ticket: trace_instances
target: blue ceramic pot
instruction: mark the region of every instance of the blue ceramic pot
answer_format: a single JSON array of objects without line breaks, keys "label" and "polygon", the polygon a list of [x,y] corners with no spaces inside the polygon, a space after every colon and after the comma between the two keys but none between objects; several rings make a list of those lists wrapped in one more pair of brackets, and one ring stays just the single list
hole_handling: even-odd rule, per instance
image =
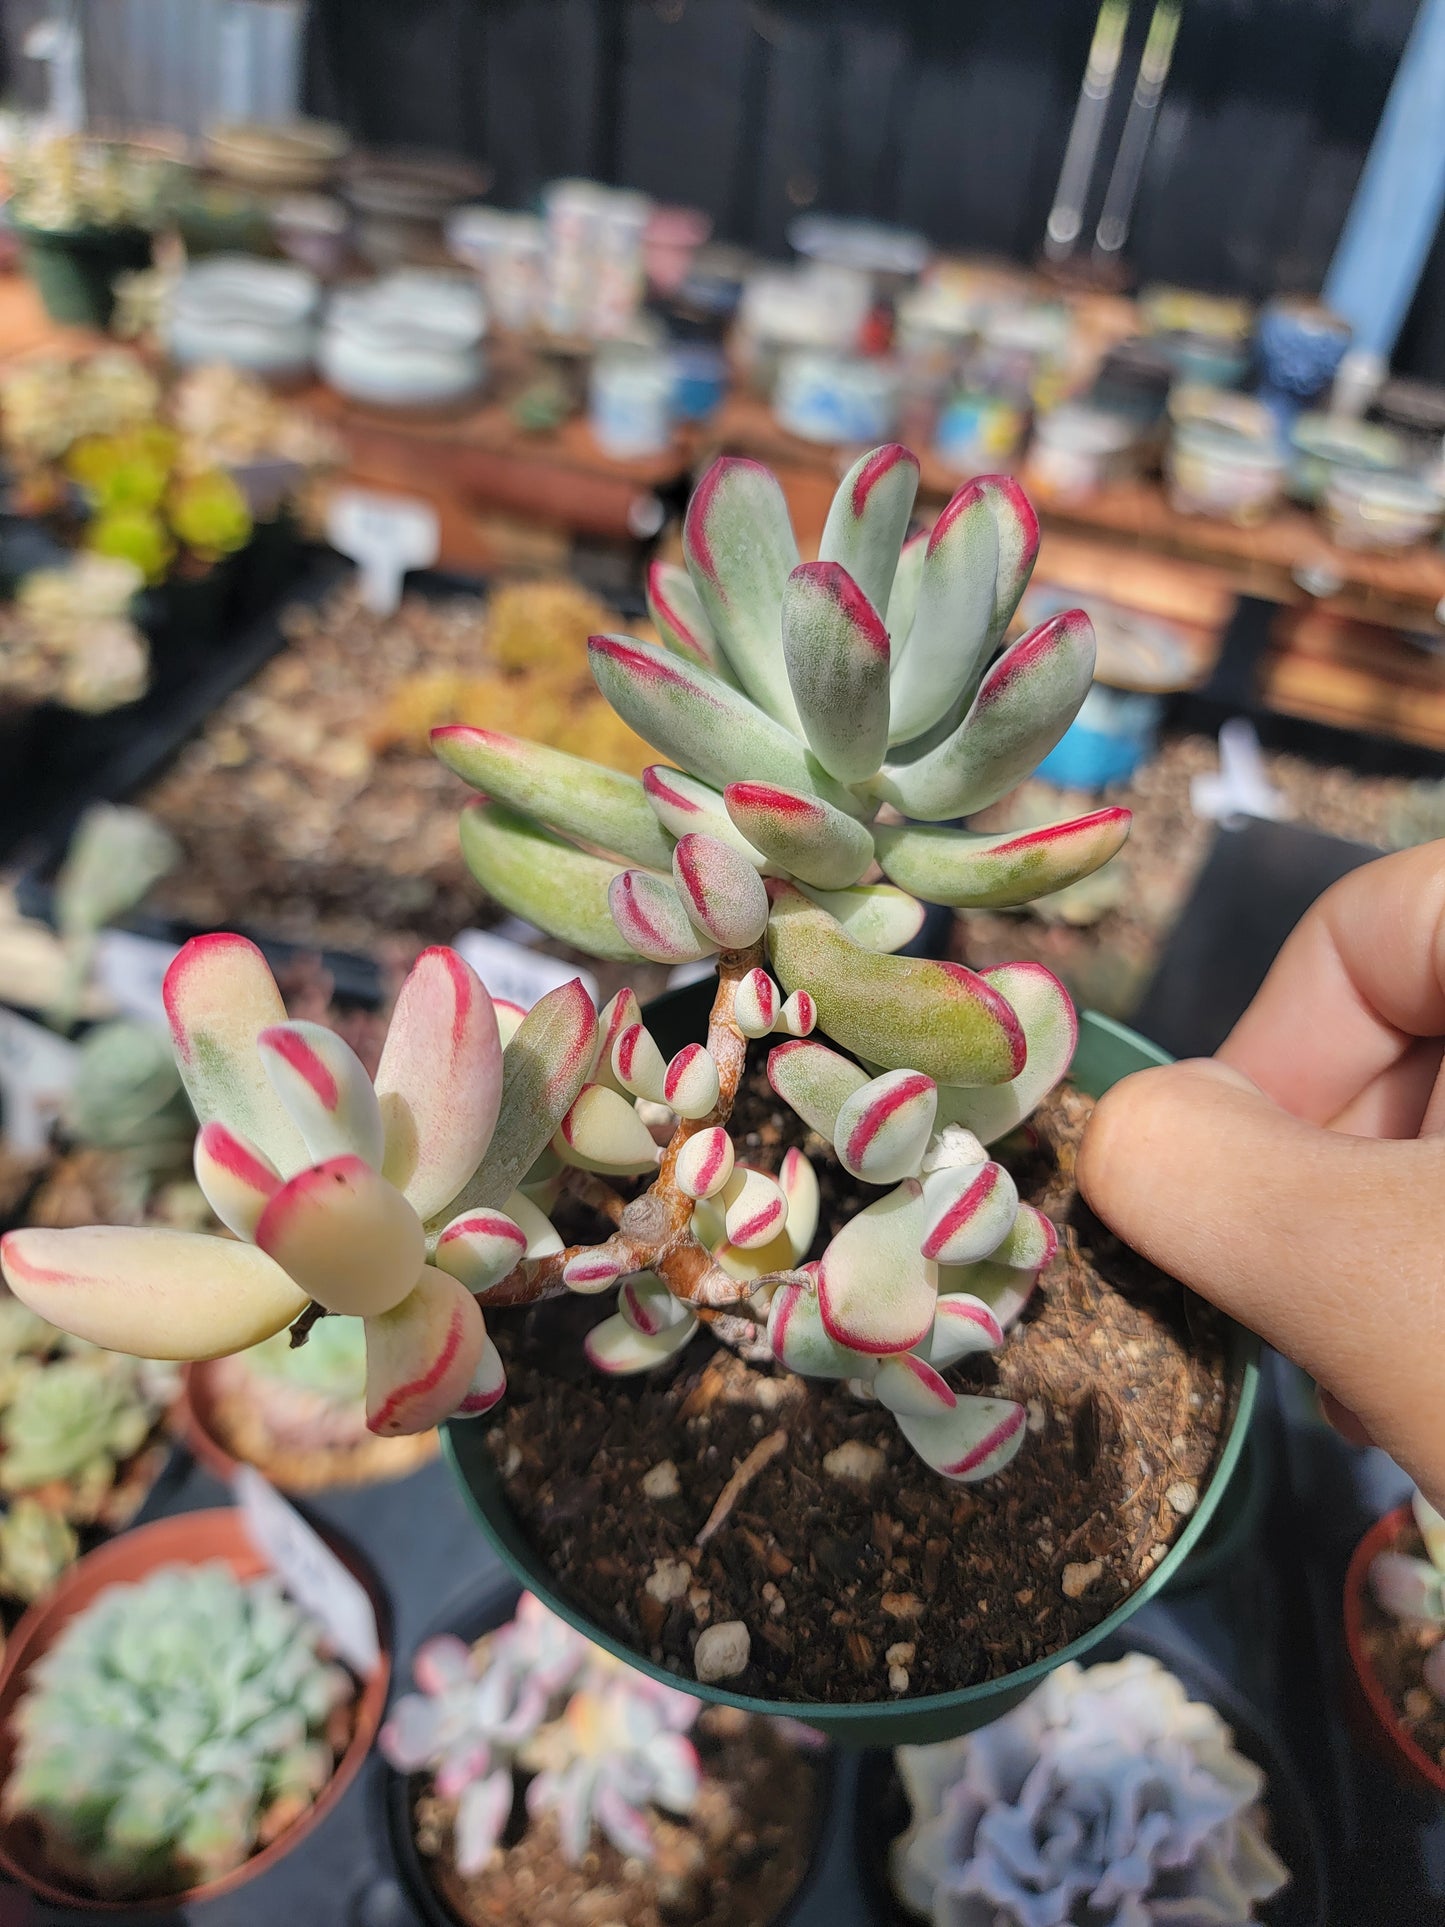
[{"label": "blue ceramic pot", "polygon": [[1349,324],[1316,302],[1296,299],[1281,299],[1270,303],[1259,317],[1255,344],[1261,372],[1261,396],[1287,425],[1302,408],[1320,396],[1333,379],[1352,337]]}]

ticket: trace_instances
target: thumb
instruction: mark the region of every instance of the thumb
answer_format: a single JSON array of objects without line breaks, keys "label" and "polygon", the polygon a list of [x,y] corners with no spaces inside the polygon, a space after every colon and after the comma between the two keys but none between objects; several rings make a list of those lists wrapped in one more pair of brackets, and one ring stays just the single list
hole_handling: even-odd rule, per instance
[{"label": "thumb", "polygon": [[1445,1493],[1445,1430],[1440,1396],[1445,1350],[1445,1287],[1439,1259],[1445,1236],[1445,1140],[1375,1140],[1309,1125],[1285,1112],[1239,1072],[1209,1059],[1140,1072],[1116,1085],[1098,1104],[1078,1152],[1077,1181],[1085,1201],[1126,1243],[1265,1338],[1315,1376],[1430,1493]]}]

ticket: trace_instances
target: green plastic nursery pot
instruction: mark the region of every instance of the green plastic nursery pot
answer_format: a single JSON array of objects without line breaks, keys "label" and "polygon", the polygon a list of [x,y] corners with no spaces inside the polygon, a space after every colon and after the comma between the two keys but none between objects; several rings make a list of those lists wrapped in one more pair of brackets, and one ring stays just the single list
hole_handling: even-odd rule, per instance
[{"label": "green plastic nursery pot", "polygon": [[[1213,1475],[1174,1544],[1133,1595],[1086,1634],[1022,1669],[948,1693],[883,1702],[810,1702],[761,1699],[676,1674],[616,1639],[556,1588],[551,1574],[527,1539],[513,1511],[482,1428],[472,1422],[446,1425],[443,1446],[487,1538],[519,1580],[573,1627],[624,1662],[671,1686],[680,1686],[702,1698],[756,1714],[802,1719],[839,1745],[890,1746],[944,1740],[988,1724],[1025,1698],[1044,1677],[1065,1660],[1082,1660],[1175,1578],[1203,1537],[1243,1452],[1257,1392],[1259,1339],[1240,1326],[1231,1327],[1230,1372],[1235,1404]],[[1085,1012],[1070,1078],[1085,1093],[1097,1097],[1131,1072],[1168,1062],[1167,1054],[1112,1019]],[[645,1016],[665,1055],[703,1033],[711,991],[707,984],[668,994],[647,1007]]]},{"label": "green plastic nursery pot", "polygon": [[148,231],[133,227],[44,230],[16,223],[26,272],[36,287],[49,317],[57,323],[106,329],[115,307],[114,278],[122,272],[149,267],[152,241]]}]

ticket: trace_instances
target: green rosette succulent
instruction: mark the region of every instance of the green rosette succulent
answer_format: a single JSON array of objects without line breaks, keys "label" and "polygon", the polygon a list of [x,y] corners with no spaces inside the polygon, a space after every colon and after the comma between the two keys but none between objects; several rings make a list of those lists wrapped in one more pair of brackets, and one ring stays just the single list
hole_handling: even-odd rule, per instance
[{"label": "green rosette succulent", "polygon": [[9,1494],[27,1493],[60,1481],[74,1487],[81,1509],[110,1489],[120,1465],[140,1450],[154,1427],[156,1412],[143,1390],[140,1374],[131,1361],[90,1353],[37,1366],[20,1376],[10,1403],[0,1415],[0,1489]]}]

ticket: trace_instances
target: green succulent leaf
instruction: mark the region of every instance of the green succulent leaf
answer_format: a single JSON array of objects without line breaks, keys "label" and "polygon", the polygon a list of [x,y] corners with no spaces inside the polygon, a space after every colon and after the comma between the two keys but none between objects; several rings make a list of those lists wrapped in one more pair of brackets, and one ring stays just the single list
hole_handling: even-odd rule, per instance
[{"label": "green succulent leaf", "polygon": [[772,717],[794,729],[798,721],[782,664],[779,611],[784,585],[800,559],[784,495],[776,477],[759,462],[723,456],[709,468],[690,499],[683,526],[683,546],[686,563],[706,618],[742,688]]},{"label": "green succulent leaf", "polygon": [[903,543],[885,612],[885,621],[895,658],[900,654],[912,628],[924,564],[927,556],[930,531],[923,528]]},{"label": "green succulent leaf", "polygon": [[1002,640],[1031,577],[1040,542],[1039,522],[1026,494],[1015,479],[1006,475],[988,475],[975,478],[975,484],[987,501],[998,531],[998,564],[995,584],[994,613],[990,626],[988,646],[991,652]]},{"label": "green succulent leaf", "polygon": [[645,587],[647,609],[668,650],[708,670],[723,681],[736,687],[736,680],[718,645],[687,569],[658,558],[649,562]]},{"label": "green succulent leaf", "polygon": [[644,866],[665,868],[670,861],[671,844],[650,807],[638,779],[547,746],[483,728],[451,724],[431,731],[432,747],[440,760],[490,800],[499,802],[568,836]]},{"label": "green succulent leaf", "polygon": [[636,953],[654,961],[672,964],[697,960],[711,952],[716,940],[699,933],[673,880],[644,871],[629,870],[620,873],[613,881],[609,891],[610,913],[619,932]]},{"label": "green succulent leaf", "polygon": [[917,897],[890,884],[862,885],[839,891],[823,891],[802,881],[804,894],[837,921],[852,940],[864,948],[883,953],[896,952],[914,939],[924,925],[925,909]]},{"label": "green succulent leaf", "polygon": [[916,825],[878,825],[873,833],[879,861],[887,876],[929,902],[969,908],[1005,908],[1023,905],[1092,875],[1121,848],[1129,832],[1131,812],[1112,806],[1077,819],[991,835]]},{"label": "green succulent leaf", "polygon": [[782,600],[781,631],[787,673],[806,738],[820,764],[841,783],[858,783],[875,773],[886,754],[889,732],[890,637],[873,603],[839,563],[821,561],[801,564],[788,579]]},{"label": "green succulent leaf", "polygon": [[636,962],[640,954],[622,938],[608,908],[608,889],[624,866],[582,851],[533,821],[498,802],[470,805],[459,819],[462,855],[481,888],[508,910],[591,955],[610,960]]},{"label": "green succulent leaf", "polygon": [[928,540],[912,625],[905,641],[895,651],[892,672],[890,742],[902,745],[920,736],[974,686],[987,660],[998,560],[998,530],[986,495],[972,482],[956,493],[939,517]]},{"label": "green succulent leaf", "polygon": [[902,445],[895,443],[879,447],[859,458],[843,478],[834,497],[819,545],[819,562],[840,564],[876,611],[886,609],[916,496],[919,474],[918,459]]},{"label": "green succulent leaf", "polygon": [[703,833],[731,845],[761,872],[767,869],[767,860],[734,826],[725,808],[723,793],[667,765],[654,765],[644,770],[642,780],[645,796],[663,828],[679,841],[685,835]]},{"label": "green succulent leaf", "polygon": [[985,1144],[995,1141],[1022,1122],[1066,1074],[1074,1053],[1078,1032],[1076,1012],[1066,988],[1043,966],[1027,961],[986,968],[980,975],[989,986],[1005,998],[1022,1029],[1027,1055],[1018,1076],[987,1089],[945,1090],[940,1093],[939,1124],[957,1123],[972,1131]]},{"label": "green succulent leaf", "polygon": [[739,832],[782,870],[822,889],[844,889],[856,883],[874,860],[873,838],[866,826],[820,799],[776,785],[757,782],[730,783],[723,796],[728,813]]}]

